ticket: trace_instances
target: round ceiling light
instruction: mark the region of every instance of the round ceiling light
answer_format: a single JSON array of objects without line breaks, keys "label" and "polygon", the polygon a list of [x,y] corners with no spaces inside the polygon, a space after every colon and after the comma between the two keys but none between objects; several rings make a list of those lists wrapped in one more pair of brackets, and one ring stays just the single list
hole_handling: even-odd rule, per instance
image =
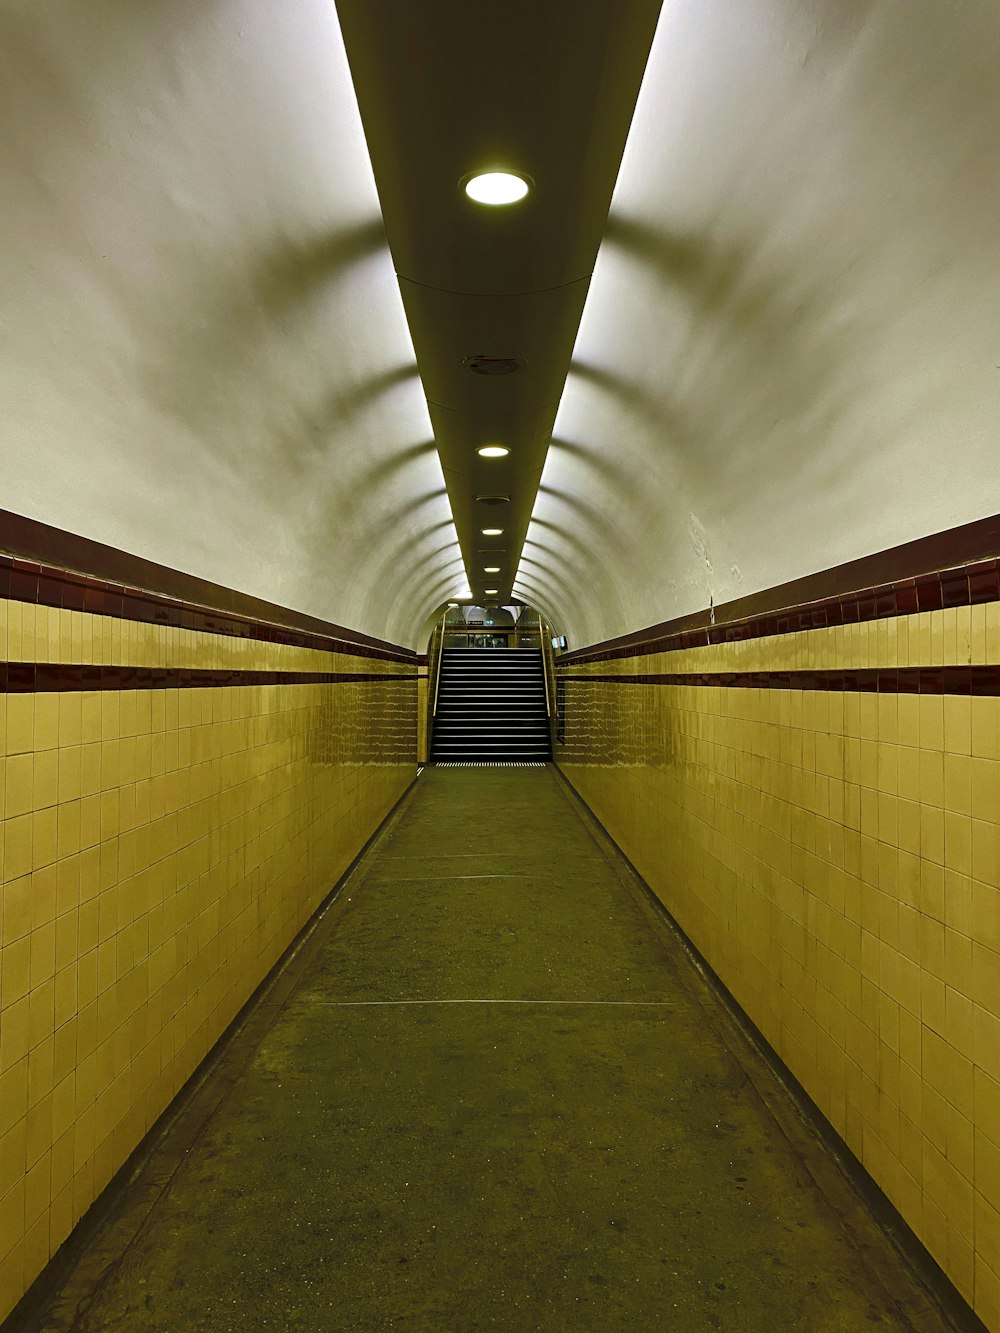
[{"label": "round ceiling light", "polygon": [[521,176],[507,171],[491,171],[472,175],[464,181],[465,194],[476,202],[491,206],[503,206],[518,202],[528,194],[530,186],[528,180]]},{"label": "round ceiling light", "polygon": [[497,536],[502,535],[504,530],[501,528],[483,528],[481,531],[482,535],[489,536]]},{"label": "round ceiling light", "polygon": [[498,458],[507,456],[510,452],[509,448],[498,444],[481,446],[477,451],[480,457],[489,458]]}]

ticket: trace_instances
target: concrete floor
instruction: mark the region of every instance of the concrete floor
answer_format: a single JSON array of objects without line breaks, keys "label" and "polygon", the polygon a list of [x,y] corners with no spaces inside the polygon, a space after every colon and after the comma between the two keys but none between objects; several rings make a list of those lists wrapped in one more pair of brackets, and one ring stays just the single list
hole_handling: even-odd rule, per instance
[{"label": "concrete floor", "polygon": [[551,769],[428,769],[325,918],[183,1108],[36,1328],[86,1330],[563,1330],[942,1330],[946,1324],[775,1081]]}]

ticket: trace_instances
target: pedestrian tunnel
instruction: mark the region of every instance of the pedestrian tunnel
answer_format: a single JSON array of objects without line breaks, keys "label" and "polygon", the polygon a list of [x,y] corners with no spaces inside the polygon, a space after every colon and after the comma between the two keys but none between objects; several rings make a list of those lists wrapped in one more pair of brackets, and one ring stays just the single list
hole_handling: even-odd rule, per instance
[{"label": "pedestrian tunnel", "polygon": [[7,1328],[300,1328],[1000,1328],[1000,548],[995,452],[1000,19],[993,4],[822,0],[509,0],[500,8],[449,0],[7,1],[0,9],[0,1315]]}]

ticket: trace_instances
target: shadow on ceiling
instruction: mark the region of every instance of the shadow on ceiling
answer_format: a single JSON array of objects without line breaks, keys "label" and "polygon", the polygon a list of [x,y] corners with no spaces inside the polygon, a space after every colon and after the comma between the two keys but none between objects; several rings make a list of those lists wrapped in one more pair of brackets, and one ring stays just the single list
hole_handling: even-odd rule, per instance
[{"label": "shadow on ceiling", "polygon": [[[574,364],[572,372],[599,385],[664,433],[665,442],[680,447],[687,474],[713,486],[722,468],[734,486],[760,487],[761,469],[779,464],[784,482],[816,466],[814,451],[802,446],[819,434],[831,435],[868,393],[872,348],[886,330],[846,315],[844,301],[855,283],[856,254],[814,256],[807,262],[787,254],[779,260],[763,236],[737,244],[714,238],[708,228],[702,236],[675,233],[612,213],[604,243],[623,252],[673,290],[682,293],[695,320],[672,379],[678,383],[682,369],[687,387],[684,404],[591,366]],[[840,471],[870,446],[869,438],[859,439],[811,480],[814,485]],[[906,413],[910,419],[922,409],[922,403]],[[720,376],[729,386],[720,394]]]}]

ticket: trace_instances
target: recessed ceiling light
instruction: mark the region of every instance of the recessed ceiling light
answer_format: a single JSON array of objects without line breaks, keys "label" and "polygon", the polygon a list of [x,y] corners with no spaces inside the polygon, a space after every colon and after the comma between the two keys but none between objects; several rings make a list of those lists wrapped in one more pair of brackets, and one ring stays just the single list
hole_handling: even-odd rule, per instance
[{"label": "recessed ceiling light", "polygon": [[485,458],[500,458],[508,455],[510,451],[508,447],[501,445],[486,445],[477,450],[478,455]]},{"label": "recessed ceiling light", "polygon": [[492,206],[508,205],[522,200],[529,191],[529,182],[518,174],[502,171],[477,173],[465,181],[465,192],[473,201]]},{"label": "recessed ceiling light", "polygon": [[449,602],[447,605],[449,609],[453,609],[458,607],[459,603],[455,602]]},{"label": "recessed ceiling light", "polygon": [[504,530],[501,528],[483,528],[481,531],[482,535],[491,536],[497,536],[502,535]]},{"label": "recessed ceiling light", "polygon": [[500,567],[484,567],[484,572],[489,573],[496,573],[500,572]]},{"label": "recessed ceiling light", "polygon": [[484,592],[486,596],[493,596],[498,595],[498,589],[485,589]]}]

